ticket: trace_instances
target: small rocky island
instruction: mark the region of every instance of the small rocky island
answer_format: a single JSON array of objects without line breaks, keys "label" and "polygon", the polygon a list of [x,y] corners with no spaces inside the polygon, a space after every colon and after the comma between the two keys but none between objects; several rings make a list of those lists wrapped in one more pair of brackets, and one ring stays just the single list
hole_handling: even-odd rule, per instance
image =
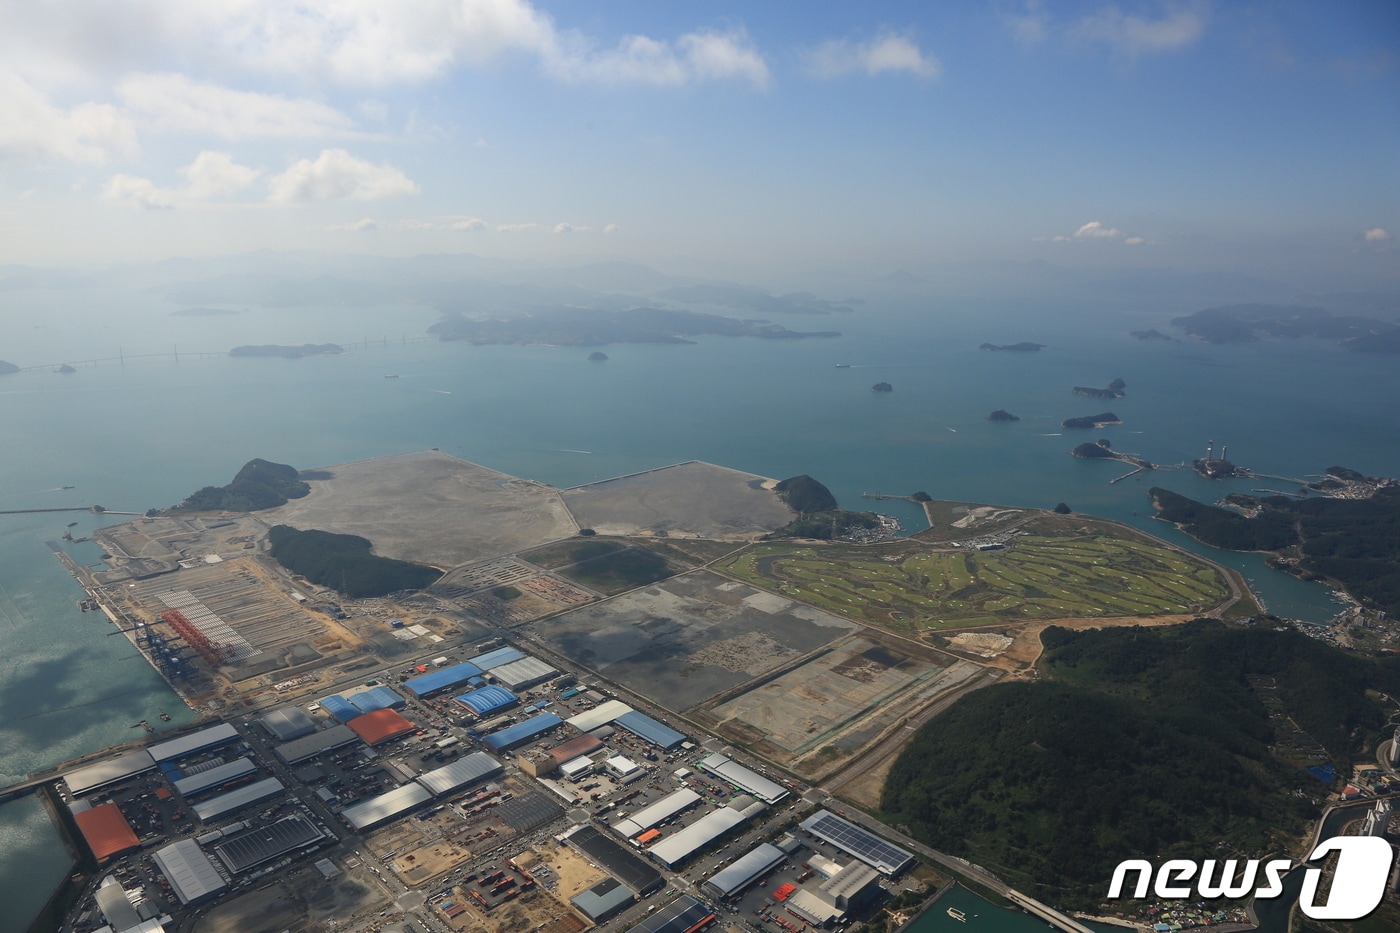
[{"label": "small rocky island", "polygon": [[606,361],[610,358],[606,354],[600,351],[594,351],[588,356],[587,360],[594,362],[599,362]]},{"label": "small rocky island", "polygon": [[65,363],[59,367],[56,371],[61,374],[72,374],[77,372],[76,368],[69,364]]},{"label": "small rocky island", "polygon": [[323,355],[337,355],[345,352],[341,346],[333,343],[324,344],[306,344],[298,346],[284,345],[246,345],[233,348],[228,355],[234,357],[271,357],[291,359]]},{"label": "small rocky island", "polygon": [[984,343],[980,345],[979,349],[986,351],[1032,352],[1037,352],[1045,347],[1046,345],[1030,342],[1019,342],[1019,343],[1004,345],[996,345],[989,343]]},{"label": "small rocky island", "polygon": [[1072,456],[1082,459],[1108,459],[1128,463],[1143,471],[1156,469],[1155,465],[1144,458],[1131,454],[1117,452],[1112,449],[1110,441],[1106,439],[1101,439],[1093,443],[1080,444],[1072,450]]},{"label": "small rocky island", "polygon": [[1122,420],[1115,414],[1111,412],[1104,412],[1091,416],[1085,416],[1066,419],[1060,425],[1065,428],[1096,428],[1116,424],[1121,424]]},{"label": "small rocky island", "polygon": [[1077,394],[1089,397],[1104,399],[1124,398],[1126,385],[1124,379],[1116,378],[1105,388],[1098,388],[1078,386],[1073,387],[1072,391]]},{"label": "small rocky island", "polygon": [[1155,329],[1151,329],[1146,331],[1139,330],[1130,332],[1129,336],[1140,341],[1180,343],[1179,340],[1168,335],[1160,332]]},{"label": "small rocky island", "polygon": [[891,384],[887,382],[879,382],[871,386],[871,392],[882,393],[888,393],[893,391],[893,388]]},{"label": "small rocky island", "polygon": [[987,415],[987,420],[997,422],[1013,422],[1021,420],[1019,417],[1003,409],[998,409]]},{"label": "small rocky island", "polygon": [[21,371],[19,366],[4,360],[0,360],[0,375],[5,375]]}]

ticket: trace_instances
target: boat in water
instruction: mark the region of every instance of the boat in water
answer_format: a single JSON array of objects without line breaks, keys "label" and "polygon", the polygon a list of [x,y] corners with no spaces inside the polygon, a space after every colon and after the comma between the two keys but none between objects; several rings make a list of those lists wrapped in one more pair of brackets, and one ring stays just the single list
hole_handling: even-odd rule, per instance
[{"label": "boat in water", "polygon": [[947,915],[951,918],[965,923],[967,919],[965,912],[953,907],[949,907],[947,910]]},{"label": "boat in water", "polygon": [[385,374],[384,378],[389,379],[395,379],[399,378],[399,374]]},{"label": "boat in water", "polygon": [[847,363],[837,363],[834,368],[851,368],[851,364]]}]

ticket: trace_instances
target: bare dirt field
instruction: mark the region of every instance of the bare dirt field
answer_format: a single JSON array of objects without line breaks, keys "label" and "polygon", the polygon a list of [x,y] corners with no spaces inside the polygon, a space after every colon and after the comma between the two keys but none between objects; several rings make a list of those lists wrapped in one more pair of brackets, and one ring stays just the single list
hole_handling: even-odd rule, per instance
[{"label": "bare dirt field", "polygon": [[674,535],[709,538],[753,538],[788,524],[796,515],[772,490],[775,480],[707,463],[694,461],[565,490],[562,496],[580,527],[591,528],[603,535]]},{"label": "bare dirt field", "polygon": [[358,535],[371,540],[378,555],[447,568],[476,560],[508,554],[571,536],[578,530],[558,490],[433,451],[422,451],[318,469],[311,472],[311,494],[258,514],[266,523]]},{"label": "bare dirt field", "polygon": [[727,580],[706,571],[696,571],[531,625],[533,634],[576,662],[584,664],[673,710],[684,711],[821,646],[857,627],[852,622],[736,581]]}]

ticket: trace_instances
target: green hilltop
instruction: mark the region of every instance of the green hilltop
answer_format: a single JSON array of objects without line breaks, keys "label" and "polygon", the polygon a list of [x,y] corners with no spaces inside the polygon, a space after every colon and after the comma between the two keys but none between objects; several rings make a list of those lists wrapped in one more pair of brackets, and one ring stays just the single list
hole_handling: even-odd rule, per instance
[{"label": "green hilltop", "polygon": [[1296,844],[1326,788],[1302,769],[1330,759],[1345,774],[1351,762],[1371,758],[1388,717],[1367,690],[1400,693],[1400,657],[1377,661],[1344,653],[1292,631],[1234,627],[1201,619],[1176,628],[1121,628],[1076,632],[1053,627],[1045,631],[1041,681],[999,684],[974,692],[919,730],[895,763],[885,783],[880,815],[931,846],[969,859],[1059,905],[1091,909],[1102,900],[1115,865],[1126,858],[1211,858],[1222,839],[1232,845],[1227,857],[1257,857]]}]

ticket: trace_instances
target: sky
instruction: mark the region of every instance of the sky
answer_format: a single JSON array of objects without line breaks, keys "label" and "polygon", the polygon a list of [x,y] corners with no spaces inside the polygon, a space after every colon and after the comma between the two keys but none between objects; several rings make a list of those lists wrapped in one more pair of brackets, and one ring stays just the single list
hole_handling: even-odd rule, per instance
[{"label": "sky", "polygon": [[326,0],[309,4],[279,0],[0,0],[0,263],[71,266],[284,249],[396,256],[457,252],[554,263],[625,259],[668,267],[731,263],[889,272],[947,262],[1038,262],[1085,268],[1159,268],[1312,276],[1335,285],[1400,283],[1400,5],[1390,2],[1133,2],[973,2],[570,3],[520,0]]}]

